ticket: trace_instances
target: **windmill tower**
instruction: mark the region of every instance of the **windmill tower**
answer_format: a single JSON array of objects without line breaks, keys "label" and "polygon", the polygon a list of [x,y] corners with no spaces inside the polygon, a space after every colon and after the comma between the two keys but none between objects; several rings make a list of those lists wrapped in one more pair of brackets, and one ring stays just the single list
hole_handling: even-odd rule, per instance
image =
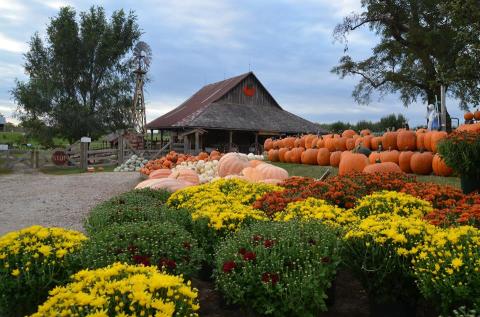
[{"label": "windmill tower", "polygon": [[144,96],[143,85],[144,87],[144,78],[148,70],[150,64],[151,58],[152,53],[150,47],[147,43],[140,41],[136,45],[133,51],[134,57],[134,61],[137,66],[136,70],[134,71],[136,78],[136,83],[133,101],[133,105],[131,111],[131,126],[135,131],[144,135],[146,132],[146,116]]}]

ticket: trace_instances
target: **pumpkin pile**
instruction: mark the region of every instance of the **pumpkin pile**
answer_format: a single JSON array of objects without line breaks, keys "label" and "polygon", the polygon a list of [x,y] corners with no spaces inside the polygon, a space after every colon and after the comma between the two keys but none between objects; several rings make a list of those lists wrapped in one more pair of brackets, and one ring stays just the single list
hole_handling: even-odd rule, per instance
[{"label": "pumpkin pile", "polygon": [[[403,129],[395,131],[389,131],[380,136],[375,136],[368,130],[362,130],[359,134],[353,130],[345,130],[341,135],[337,134],[317,135],[309,134],[298,137],[288,137],[276,140],[266,139],[264,146],[269,161],[276,162],[292,163],[338,167],[340,176],[350,172],[365,172],[369,173],[384,172],[399,172],[412,173],[420,175],[428,175],[433,173],[438,176],[450,176],[453,172],[437,153],[437,143],[448,135],[444,131],[428,131],[424,129],[419,129],[415,131]],[[480,132],[480,123],[460,125],[459,130],[476,131]]]},{"label": "pumpkin pile", "polygon": [[161,169],[170,169],[184,162],[196,162],[201,160],[206,161],[212,161],[219,160],[223,154],[217,151],[213,151],[209,154],[205,152],[202,152],[195,156],[187,154],[181,154],[171,151],[167,155],[162,157],[158,159],[148,161],[140,171],[143,175],[150,175],[153,171]]}]

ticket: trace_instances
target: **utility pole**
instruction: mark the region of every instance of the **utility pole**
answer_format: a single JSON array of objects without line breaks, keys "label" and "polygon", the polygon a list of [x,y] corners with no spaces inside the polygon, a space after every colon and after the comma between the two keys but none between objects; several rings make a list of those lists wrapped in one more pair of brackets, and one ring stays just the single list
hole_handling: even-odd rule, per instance
[{"label": "utility pole", "polygon": [[446,105],[446,101],[445,86],[442,84],[440,88],[441,90],[441,115],[440,113],[441,119],[441,130],[443,131],[447,131],[447,126]]}]

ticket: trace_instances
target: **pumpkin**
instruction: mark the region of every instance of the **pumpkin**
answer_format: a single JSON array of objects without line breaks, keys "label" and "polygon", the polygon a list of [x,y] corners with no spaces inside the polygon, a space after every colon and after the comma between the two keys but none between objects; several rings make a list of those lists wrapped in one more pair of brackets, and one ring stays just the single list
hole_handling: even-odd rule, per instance
[{"label": "pumpkin", "polygon": [[385,132],[382,139],[382,147],[387,150],[393,150],[397,149],[397,142],[398,132]]},{"label": "pumpkin", "polygon": [[369,163],[372,164],[379,162],[381,162],[380,156],[381,154],[381,152],[379,151],[375,152],[372,152],[369,156]]},{"label": "pumpkin", "polygon": [[316,135],[312,140],[311,144],[311,148],[317,148],[317,143],[319,139],[318,135],[317,137]]},{"label": "pumpkin", "polygon": [[[219,151],[215,150],[213,150],[212,152],[211,150],[210,157],[217,157],[221,156],[221,153]],[[273,147],[273,142],[271,142],[271,148]],[[271,141],[271,139],[269,140]]]},{"label": "pumpkin", "polygon": [[278,150],[279,160],[281,162],[286,162],[285,159],[285,155],[287,151],[288,153],[289,149],[285,148],[281,148]]},{"label": "pumpkin", "polygon": [[264,177],[261,171],[256,169],[255,167],[247,167],[242,170],[242,175],[245,176],[246,180],[250,181],[251,182],[257,182],[264,179]]},{"label": "pumpkin", "polygon": [[296,138],[294,144],[295,147],[300,147],[301,145],[301,138]]},{"label": "pumpkin", "polygon": [[337,167],[339,166],[341,158],[342,152],[343,151],[334,151],[336,152],[332,152],[330,156],[330,166]]},{"label": "pumpkin", "polygon": [[251,167],[255,167],[258,166],[258,165],[263,163],[263,161],[257,160],[253,160],[249,161],[249,163]]},{"label": "pumpkin", "polygon": [[305,141],[305,148],[308,149],[312,148],[312,143],[316,137],[317,136],[313,135],[310,134],[306,136]]},{"label": "pumpkin", "polygon": [[384,163],[377,163],[371,164],[365,167],[363,171],[363,173],[371,174],[380,173],[392,173],[390,172],[402,173],[402,171],[398,165],[394,163],[390,162],[386,162]]},{"label": "pumpkin", "polygon": [[280,140],[276,140],[274,141],[273,142],[273,148],[275,149],[279,149],[283,146],[281,146],[283,142]]},{"label": "pumpkin", "polygon": [[198,175],[196,171],[189,169],[181,169],[179,170],[174,172],[168,177],[171,178],[186,181],[195,185],[199,184],[200,180]]},{"label": "pumpkin", "polygon": [[339,175],[344,175],[351,172],[362,172],[364,169],[369,163],[368,159],[365,155],[356,153],[350,153],[343,156],[339,164]]},{"label": "pumpkin", "polygon": [[283,147],[290,148],[290,149],[295,147],[295,138],[293,137],[288,137],[284,139],[283,140]]},{"label": "pumpkin", "polygon": [[268,160],[272,161],[273,162],[278,162],[279,160],[279,150],[273,149],[272,149],[268,151]]},{"label": "pumpkin", "polygon": [[330,165],[330,151],[326,148],[319,148],[317,154],[317,164],[321,166],[326,166]]},{"label": "pumpkin", "polygon": [[334,141],[335,147],[337,151],[345,151],[347,150],[346,143],[346,138],[344,137],[338,137],[340,138],[335,138]]},{"label": "pumpkin", "polygon": [[354,130],[348,129],[350,130],[347,130],[343,131],[342,136],[342,137],[347,138],[353,138],[353,136],[357,134]]},{"label": "pumpkin", "polygon": [[170,192],[174,192],[190,186],[195,185],[184,180],[178,179],[169,178],[165,178],[163,179],[158,179],[158,182],[156,182],[149,186],[149,188],[154,189],[161,189],[166,190]]},{"label": "pumpkin", "polygon": [[355,148],[353,152],[362,154],[366,156],[367,157],[369,157],[372,152],[371,150],[365,147],[364,148],[361,144],[359,145]]},{"label": "pumpkin", "polygon": [[380,161],[383,162],[392,162],[396,164],[400,163],[399,162],[399,151],[395,150],[389,150],[391,151],[387,151],[381,152],[380,157]]},{"label": "pumpkin", "polygon": [[471,120],[473,120],[474,116],[475,115],[471,112],[466,112],[464,115],[464,119],[468,121]]},{"label": "pumpkin", "polygon": [[153,184],[159,181],[161,179],[148,179],[146,180],[145,180],[136,185],[134,189],[139,189],[148,188]]},{"label": "pumpkin", "polygon": [[[346,149],[349,150],[353,150],[355,147],[356,139],[352,138],[347,138],[346,141]],[[357,140],[359,139],[361,138],[357,138]]]},{"label": "pumpkin", "polygon": [[381,137],[373,137],[371,140],[371,145],[370,149],[374,151],[379,150],[380,146],[382,143],[383,138]]},{"label": "pumpkin", "polygon": [[364,136],[371,135],[371,131],[368,129],[364,129],[360,131],[360,135],[364,137]]},{"label": "pumpkin", "polygon": [[414,154],[413,154],[410,161],[410,166],[413,173],[421,175],[427,175],[431,174],[432,170],[433,153],[429,152],[418,152]]},{"label": "pumpkin", "polygon": [[228,175],[236,174],[240,174],[244,168],[249,166],[248,158],[246,156],[242,156],[237,153],[227,153],[219,160],[218,167],[218,174],[220,177],[224,177]]},{"label": "pumpkin", "polygon": [[447,132],[443,131],[434,131],[432,134],[430,142],[431,144],[431,149],[433,153],[436,153],[437,147],[438,142],[443,139],[447,137]]},{"label": "pumpkin", "polygon": [[479,123],[469,124],[464,124],[459,126],[456,130],[457,131],[464,131],[480,133],[480,121]]},{"label": "pumpkin", "polygon": [[414,154],[416,152],[410,151],[401,151],[399,155],[399,162],[398,164],[401,170],[406,173],[412,173],[412,171],[410,165],[411,158]]},{"label": "pumpkin", "polygon": [[307,136],[308,135],[304,135],[300,138],[300,142],[299,146],[295,146],[298,147],[303,147],[304,149],[305,145],[305,139]]},{"label": "pumpkin", "polygon": [[368,149],[371,149],[371,141],[373,138],[373,136],[369,135],[355,139],[355,146],[356,148],[359,144],[360,145]]},{"label": "pumpkin", "polygon": [[453,173],[453,169],[447,165],[439,154],[435,154],[432,161],[432,169],[435,175],[447,177],[452,175]]},{"label": "pumpkin", "polygon": [[424,140],[427,130],[423,129],[420,129],[416,131],[416,147],[418,150],[422,150],[426,149],[425,147]]},{"label": "pumpkin", "polygon": [[326,147],[325,146],[325,142],[322,137],[319,137],[317,141],[316,147],[318,148],[318,149]]},{"label": "pumpkin", "polygon": [[331,152],[332,152],[336,151],[335,140],[333,137],[329,137],[324,139],[325,147],[326,148]]},{"label": "pumpkin", "polygon": [[291,162],[290,157],[292,153],[292,151],[291,150],[287,150],[289,151],[285,152],[284,158],[284,162],[286,163],[290,163]]},{"label": "pumpkin", "polygon": [[474,119],[478,121],[479,119],[480,121],[480,111],[478,110],[477,109],[474,113]]},{"label": "pumpkin", "polygon": [[287,162],[294,163],[301,163],[301,156],[303,152],[306,149],[302,148],[294,148],[289,152],[291,152],[290,154],[289,161]]},{"label": "pumpkin", "polygon": [[228,175],[222,178],[227,179],[234,179],[247,180],[245,176],[243,175]]},{"label": "pumpkin", "polygon": [[209,154],[205,152],[200,152],[197,156],[198,159],[201,160],[205,160],[209,158]]},{"label": "pumpkin", "polygon": [[317,163],[317,159],[318,149],[308,149],[301,153],[301,163],[303,164],[316,165]]},{"label": "pumpkin", "polygon": [[405,130],[405,131],[398,132],[397,139],[397,148],[402,151],[414,151],[416,148],[416,133],[413,131],[409,130]]},{"label": "pumpkin", "polygon": [[431,151],[432,150],[431,143],[431,138],[433,134],[434,131],[429,131],[425,133],[424,140],[424,146],[427,151]]},{"label": "pumpkin", "polygon": [[257,166],[255,169],[262,173],[263,177],[263,179],[276,179],[283,180],[289,177],[288,173],[285,169],[266,163]]},{"label": "pumpkin", "polygon": [[172,173],[170,169],[159,169],[152,171],[149,175],[149,179],[155,179],[166,178]]},{"label": "pumpkin", "polygon": [[271,150],[273,147],[273,142],[271,138],[267,138],[264,143],[264,150],[267,151]]}]

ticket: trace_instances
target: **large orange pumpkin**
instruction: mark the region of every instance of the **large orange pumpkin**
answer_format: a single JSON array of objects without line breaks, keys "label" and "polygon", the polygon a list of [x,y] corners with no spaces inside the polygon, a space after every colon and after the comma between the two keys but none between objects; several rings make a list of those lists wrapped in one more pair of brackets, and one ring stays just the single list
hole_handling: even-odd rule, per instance
[{"label": "large orange pumpkin", "polygon": [[380,173],[389,173],[391,172],[402,173],[402,171],[398,165],[394,163],[390,162],[386,162],[384,163],[377,163],[371,164],[365,167],[363,171],[363,173],[371,174]]},{"label": "large orange pumpkin", "polygon": [[355,135],[358,134],[353,130],[350,129],[348,130],[343,131],[342,136],[342,137],[347,138],[351,138]]},{"label": "large orange pumpkin", "polygon": [[317,149],[323,148],[325,147],[325,143],[322,137],[319,137],[317,141],[316,147],[319,148]]},{"label": "large orange pumpkin", "polygon": [[346,141],[346,149],[350,151],[354,149],[355,147],[356,140],[362,139],[360,138],[355,139],[353,138],[347,138]]},{"label": "large orange pumpkin", "polygon": [[381,162],[381,152],[379,151],[377,152],[372,152],[369,156],[369,162],[372,164],[376,163]]},{"label": "large orange pumpkin", "polygon": [[480,133],[480,122],[472,124],[464,124],[459,126],[456,130],[457,131],[462,131],[473,132]]},{"label": "large orange pumpkin", "polygon": [[289,177],[288,173],[285,169],[269,164],[265,163],[259,165],[254,169],[256,169],[262,173],[263,177],[263,179],[277,179],[281,180],[285,179]]},{"label": "large orange pumpkin", "polygon": [[424,146],[427,151],[432,151],[431,143],[431,139],[433,134],[435,131],[429,131],[425,133],[424,140]]},{"label": "large orange pumpkin", "polygon": [[416,148],[419,150],[423,150],[427,149],[425,147],[424,140],[427,130],[424,129],[420,129],[416,131]]},{"label": "large orange pumpkin", "polygon": [[272,149],[268,151],[268,159],[273,162],[278,162],[279,160],[279,150],[273,149]]},{"label": "large orange pumpkin", "polygon": [[429,152],[418,152],[414,154],[413,154],[410,161],[410,166],[413,173],[421,175],[427,175],[431,174],[432,170],[433,153]]},{"label": "large orange pumpkin", "polygon": [[360,131],[360,135],[363,136],[371,135],[371,131],[368,129],[364,129]]},{"label": "large orange pumpkin", "polygon": [[371,141],[374,137],[370,135],[366,135],[366,136],[355,139],[355,147],[356,147],[361,144],[364,147],[368,149],[371,149]]},{"label": "large orange pumpkin", "polygon": [[149,175],[149,179],[154,179],[167,178],[172,173],[170,169],[159,169],[152,171]]},{"label": "large orange pumpkin", "polygon": [[227,153],[219,160],[218,167],[218,173],[220,177],[224,177],[228,175],[236,174],[239,175],[244,168],[250,166],[247,158],[236,153]]},{"label": "large orange pumpkin", "polygon": [[476,120],[480,120],[480,111],[478,110],[477,109],[474,113],[474,119]]},{"label": "large orange pumpkin", "polygon": [[337,167],[339,166],[341,158],[342,152],[343,151],[334,151],[336,152],[332,152],[330,156],[330,166]]},{"label": "large orange pumpkin", "polygon": [[312,139],[311,144],[311,148],[317,148],[317,143],[319,139],[319,138],[320,137],[316,136]]},{"label": "large orange pumpkin", "polygon": [[416,148],[416,135],[414,131],[409,130],[405,130],[405,131],[398,132],[397,139],[397,148],[401,151],[414,151]]},{"label": "large orange pumpkin", "polygon": [[302,148],[293,148],[291,151],[289,158],[289,162],[292,163],[301,163],[301,156],[303,152],[306,149]]},{"label": "large orange pumpkin", "polygon": [[174,192],[190,186],[195,185],[184,180],[178,179],[168,178],[164,178],[162,179],[158,179],[158,181],[153,184],[149,186],[149,188],[154,189],[161,189],[166,190],[170,192]]},{"label": "large orange pumpkin", "polygon": [[392,162],[398,165],[399,161],[399,151],[395,150],[391,150],[389,151],[385,151],[381,152],[380,157],[381,162]]},{"label": "large orange pumpkin", "polygon": [[186,181],[195,185],[199,184],[200,180],[198,175],[194,170],[188,169],[180,169],[180,170],[173,172],[169,175],[169,178],[171,178]]},{"label": "large orange pumpkin", "polygon": [[354,153],[350,153],[348,154],[343,156],[339,164],[339,175],[344,175],[351,172],[362,172],[365,167],[369,164],[368,158],[365,155],[361,154]]},{"label": "large orange pumpkin", "polygon": [[434,131],[432,134],[430,142],[431,142],[431,149],[433,153],[436,153],[437,147],[438,142],[443,139],[447,137],[447,132],[443,131]]},{"label": "large orange pumpkin", "polygon": [[474,114],[471,112],[466,112],[464,115],[464,119],[467,120],[472,120],[474,118]]},{"label": "large orange pumpkin", "polygon": [[294,144],[295,147],[300,147],[301,145],[301,138],[296,138]]},{"label": "large orange pumpkin", "polygon": [[347,150],[346,143],[346,138],[344,137],[338,137],[340,138],[335,138],[335,147],[337,151],[345,151]]},{"label": "large orange pumpkin", "polygon": [[397,140],[398,132],[385,132],[382,139],[382,145],[383,149],[388,150],[393,150],[397,149]]},{"label": "large orange pumpkin", "polygon": [[280,140],[274,140],[273,143],[273,148],[275,149],[279,149],[283,146],[281,146],[283,142]]},{"label": "large orange pumpkin", "polygon": [[317,159],[318,149],[308,149],[301,153],[301,163],[303,164],[316,165],[317,163]]},{"label": "large orange pumpkin", "polygon": [[257,182],[264,179],[264,177],[261,171],[254,167],[247,167],[242,170],[242,175],[245,176],[246,180],[250,181],[251,182]]},{"label": "large orange pumpkin", "polygon": [[289,151],[285,152],[284,158],[284,162],[286,163],[290,163],[291,162],[291,158],[290,160],[292,152],[291,150],[287,150]]},{"label": "large orange pumpkin", "polygon": [[433,158],[432,164],[432,168],[435,175],[447,177],[453,174],[453,169],[446,164],[439,154],[435,154]]},{"label": "large orange pumpkin", "polygon": [[317,154],[317,164],[321,166],[326,166],[330,165],[330,151],[326,148],[319,148]]},{"label": "large orange pumpkin", "polygon": [[288,137],[284,139],[283,140],[283,147],[289,148],[293,148],[295,147],[294,143],[295,145],[295,138],[293,137]]},{"label": "large orange pumpkin", "polygon": [[335,138],[331,137],[329,137],[324,139],[325,143],[325,148],[326,148],[331,152],[332,152],[336,151]]},{"label": "large orange pumpkin", "polygon": [[398,164],[401,170],[406,173],[412,173],[412,171],[410,165],[411,158],[414,154],[416,152],[410,151],[401,151],[399,155],[399,162]]},{"label": "large orange pumpkin", "polygon": [[306,136],[305,141],[305,148],[308,149],[312,148],[312,146],[313,140],[317,137],[314,135],[310,134]]},{"label": "large orange pumpkin", "polygon": [[379,148],[382,143],[383,138],[381,137],[373,137],[371,140],[371,150],[375,151],[379,149]]},{"label": "large orange pumpkin", "polygon": [[273,147],[273,142],[271,138],[267,138],[264,143],[264,150],[267,151],[271,150]]},{"label": "large orange pumpkin", "polygon": [[286,148],[281,148],[278,150],[279,160],[281,162],[286,162],[285,157],[286,152],[287,152],[290,150]]},{"label": "large orange pumpkin", "polygon": [[263,161],[259,160],[250,160],[249,163],[250,167],[255,167],[259,165],[264,163]]}]

